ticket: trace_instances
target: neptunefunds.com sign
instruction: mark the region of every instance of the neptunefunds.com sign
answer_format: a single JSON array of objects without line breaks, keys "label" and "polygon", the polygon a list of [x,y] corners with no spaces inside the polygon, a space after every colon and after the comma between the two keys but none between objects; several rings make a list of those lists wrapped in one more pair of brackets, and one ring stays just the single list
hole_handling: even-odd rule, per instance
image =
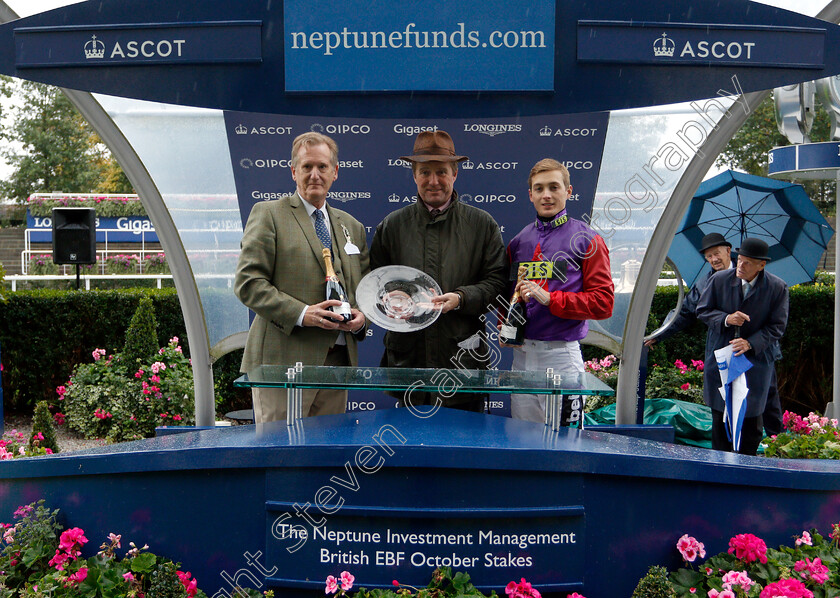
[{"label": "neptunefunds.com sign", "polygon": [[[305,3],[285,0],[285,75],[287,92],[390,91],[554,91],[555,2],[548,0],[535,0],[525,12],[521,7],[502,0],[464,0],[457,2],[434,0],[420,4],[395,3],[390,0],[348,0],[338,5],[331,0],[314,0]],[[328,78],[319,73],[331,73]]]}]

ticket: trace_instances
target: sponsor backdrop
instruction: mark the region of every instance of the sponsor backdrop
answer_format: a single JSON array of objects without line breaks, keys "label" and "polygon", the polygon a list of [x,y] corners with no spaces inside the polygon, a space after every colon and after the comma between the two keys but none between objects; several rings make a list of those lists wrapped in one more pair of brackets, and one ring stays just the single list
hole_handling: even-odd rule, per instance
[{"label": "sponsor backdrop", "polygon": [[[151,221],[148,217],[134,216],[130,217],[96,217],[96,243],[113,242],[158,242],[158,238]],[[30,229],[30,241],[36,243],[47,243],[52,242],[52,217],[34,217],[27,209],[27,229]]]},{"label": "sponsor backdrop", "polygon": [[[608,119],[607,113],[596,113],[499,119],[443,119],[433,120],[320,118],[232,112],[225,112],[225,120],[243,227],[255,202],[275,199],[295,192],[290,170],[291,143],[296,136],[307,131],[322,132],[334,138],[339,146],[338,178],[330,190],[328,203],[349,212],[366,226],[369,245],[377,225],[388,213],[416,201],[416,188],[409,164],[399,159],[400,155],[410,155],[417,133],[423,130],[444,130],[452,134],[458,154],[469,156],[469,161],[461,163],[455,188],[463,202],[489,212],[499,224],[506,245],[526,224],[533,220],[535,213],[528,196],[527,180],[530,169],[540,158],[551,157],[567,164],[574,192],[567,205],[571,217],[580,218],[591,213]],[[373,325],[365,342],[360,345],[360,366],[377,366],[382,353],[383,330]],[[352,393],[349,406],[353,411],[393,405],[394,400],[379,393]],[[509,410],[506,397],[491,397],[490,410],[505,415]],[[505,350],[499,369],[510,369],[511,353]]]}]

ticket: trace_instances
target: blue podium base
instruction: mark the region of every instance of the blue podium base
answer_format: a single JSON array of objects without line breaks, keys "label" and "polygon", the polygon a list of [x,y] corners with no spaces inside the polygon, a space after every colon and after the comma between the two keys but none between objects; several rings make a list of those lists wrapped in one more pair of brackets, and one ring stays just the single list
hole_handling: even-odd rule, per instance
[{"label": "blue podium base", "polygon": [[675,541],[686,532],[704,542],[710,555],[726,549],[729,537],[750,531],[774,546],[813,526],[825,531],[840,518],[840,463],[825,461],[786,461],[736,455],[629,437],[594,429],[551,431],[539,424],[445,409],[428,418],[417,418],[403,408],[305,419],[290,429],[283,422],[181,433],[63,455],[6,462],[0,468],[0,521],[9,522],[16,507],[44,497],[49,507],[60,508],[68,525],[82,527],[94,548],[111,532],[183,563],[210,597],[236,596],[233,586],[283,589],[282,595],[323,595],[323,579],[346,570],[356,575],[356,586],[389,588],[393,579],[416,586],[426,586],[436,565],[467,571],[477,586],[501,592],[508,581],[525,577],[544,593],[578,591],[590,598],[628,596],[651,564],[680,565]]}]

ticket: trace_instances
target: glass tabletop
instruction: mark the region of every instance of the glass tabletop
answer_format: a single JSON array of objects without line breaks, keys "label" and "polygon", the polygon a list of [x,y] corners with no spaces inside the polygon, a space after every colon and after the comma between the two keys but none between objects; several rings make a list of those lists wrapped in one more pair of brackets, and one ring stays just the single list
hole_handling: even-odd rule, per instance
[{"label": "glass tabletop", "polygon": [[412,368],[298,366],[293,378],[287,372],[292,366],[262,365],[235,380],[234,387],[265,387],[310,389],[315,388],[354,389],[365,389],[399,391],[413,387],[425,391],[483,393],[505,393],[573,395],[613,395],[615,391],[591,373],[575,374],[557,374],[550,376],[544,371],[518,371]]}]

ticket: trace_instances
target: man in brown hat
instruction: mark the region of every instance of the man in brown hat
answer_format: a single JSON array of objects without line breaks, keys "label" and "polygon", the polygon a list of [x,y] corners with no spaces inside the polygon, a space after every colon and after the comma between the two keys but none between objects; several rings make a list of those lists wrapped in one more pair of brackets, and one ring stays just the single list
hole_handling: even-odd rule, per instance
[{"label": "man in brown hat", "polygon": [[[453,141],[444,130],[420,132],[415,140],[413,155],[400,157],[411,163],[417,190],[417,201],[388,215],[377,227],[371,246],[371,269],[391,265],[404,265],[423,271],[437,281],[443,292],[431,300],[440,306],[441,315],[434,324],[422,330],[403,333],[387,332],[384,339],[385,349],[381,365],[388,367],[436,368],[452,370],[465,369],[484,369],[494,365],[495,348],[489,346],[483,323],[489,305],[505,294],[507,287],[507,260],[499,226],[487,212],[460,202],[453,187],[458,173],[457,163],[469,159],[456,154]],[[419,405],[439,405],[473,411],[484,411],[484,395],[450,393],[446,396],[414,392],[401,399],[410,408]]]}]

